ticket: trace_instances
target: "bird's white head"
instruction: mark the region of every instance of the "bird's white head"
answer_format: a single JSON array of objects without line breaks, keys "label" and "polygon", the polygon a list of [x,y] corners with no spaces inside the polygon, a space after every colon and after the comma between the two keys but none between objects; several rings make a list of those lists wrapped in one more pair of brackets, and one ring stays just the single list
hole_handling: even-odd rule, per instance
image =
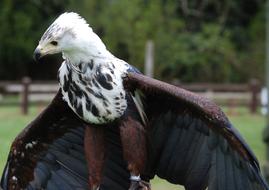
[{"label": "bird's white head", "polygon": [[35,60],[37,60],[44,56],[48,54],[54,54],[62,52],[65,58],[69,59],[74,63],[79,62],[84,57],[89,59],[89,56],[96,56],[107,51],[105,46],[99,37],[93,32],[92,28],[88,25],[86,21],[76,13],[72,12],[68,13],[64,13],[57,18],[49,27],[45,32],[41,38],[37,47],[34,53]]}]

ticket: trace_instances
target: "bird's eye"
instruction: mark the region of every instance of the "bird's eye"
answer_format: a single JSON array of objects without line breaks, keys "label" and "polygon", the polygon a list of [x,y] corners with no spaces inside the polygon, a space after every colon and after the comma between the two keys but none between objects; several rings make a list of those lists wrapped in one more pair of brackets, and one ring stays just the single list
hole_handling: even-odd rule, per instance
[{"label": "bird's eye", "polygon": [[52,46],[57,46],[58,44],[58,42],[56,41],[51,41],[50,44],[54,45]]}]

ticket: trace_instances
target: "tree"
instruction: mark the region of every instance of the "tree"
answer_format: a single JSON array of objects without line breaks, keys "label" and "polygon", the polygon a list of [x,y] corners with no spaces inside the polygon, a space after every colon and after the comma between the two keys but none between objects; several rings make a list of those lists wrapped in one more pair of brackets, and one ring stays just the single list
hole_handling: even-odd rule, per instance
[{"label": "tree", "polygon": [[[250,76],[262,79],[263,73],[264,54],[258,53],[263,51],[264,36],[262,19],[264,15],[263,8],[264,0],[240,0],[236,1],[230,0],[219,1],[213,0],[181,0],[177,1],[171,0],[134,0],[130,1],[122,0],[67,0],[51,0],[47,1],[41,0],[30,0],[26,3],[21,0],[4,0],[0,8],[0,22],[1,26],[0,37],[0,67],[0,78],[7,79],[19,78],[24,75],[29,75],[34,78],[45,79],[55,79],[56,72],[59,65],[54,63],[60,60],[50,59],[43,61],[50,63],[45,65],[32,64],[32,53],[41,35],[55,17],[67,10],[73,10],[81,14],[90,24],[96,33],[101,37],[112,53],[143,70],[145,42],[149,39],[154,40],[156,49],[155,58],[156,64],[155,77],[167,80],[177,78],[184,82],[202,81],[235,82],[246,82]],[[37,73],[37,71],[49,68],[48,72]]]},{"label": "tree", "polygon": [[[4,0],[0,7],[0,24],[1,28],[0,37],[0,75],[0,79],[19,79],[25,75],[29,75],[34,76],[41,75],[41,77],[47,79],[50,75],[49,69],[47,73],[42,69],[40,69],[40,65],[33,64],[32,54],[37,44],[40,37],[49,24],[59,13],[64,11],[64,7],[68,1],[60,0],[47,0],[49,1],[41,0],[38,1],[30,0],[26,2],[21,0]],[[54,66],[50,63],[50,69]],[[55,78],[54,74],[53,78]]]},{"label": "tree", "polygon": [[[104,0],[100,1],[84,1],[80,9],[96,31],[100,35],[107,45],[110,50],[119,57],[125,59],[130,63],[136,65],[139,69],[143,70],[144,55],[144,47],[147,39],[153,39],[156,46],[156,65],[155,76],[167,80],[178,78],[185,82],[202,81],[237,82],[248,80],[245,69],[243,56],[249,48],[249,41],[250,37],[247,31],[252,23],[254,17],[259,11],[264,2],[260,1],[248,0],[248,2],[242,0],[238,1],[227,0],[223,1],[205,0],[200,1],[188,0],[173,1],[165,0],[136,0],[132,1],[116,0]],[[248,73],[253,72],[248,69]]]}]

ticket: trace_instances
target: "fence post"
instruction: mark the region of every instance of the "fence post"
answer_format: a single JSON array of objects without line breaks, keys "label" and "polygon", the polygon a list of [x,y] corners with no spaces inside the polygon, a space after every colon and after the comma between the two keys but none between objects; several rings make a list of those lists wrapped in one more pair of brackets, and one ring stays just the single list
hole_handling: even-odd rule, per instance
[{"label": "fence post", "polygon": [[31,82],[31,79],[28,77],[24,77],[22,80],[22,85],[21,100],[21,110],[23,115],[27,115],[28,114],[29,102],[29,86]]},{"label": "fence post", "polygon": [[257,112],[258,104],[259,106],[258,96],[260,89],[260,85],[258,80],[256,79],[251,79],[249,84],[250,88],[251,95],[250,110],[251,113],[254,114]]},{"label": "fence post", "polygon": [[145,56],[144,70],[145,74],[146,75],[150,77],[153,77],[154,73],[154,42],[152,40],[148,40],[146,43]]}]

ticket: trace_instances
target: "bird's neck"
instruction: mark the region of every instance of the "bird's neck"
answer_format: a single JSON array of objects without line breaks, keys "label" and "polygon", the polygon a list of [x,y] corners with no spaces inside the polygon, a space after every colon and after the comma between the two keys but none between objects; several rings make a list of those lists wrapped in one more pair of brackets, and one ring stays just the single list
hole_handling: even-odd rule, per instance
[{"label": "bird's neck", "polygon": [[103,60],[110,59],[114,57],[109,51],[105,49],[99,51],[96,49],[91,50],[93,51],[89,51],[85,49],[81,51],[68,52],[68,53],[63,52],[63,59],[66,60],[76,66],[80,64],[82,62],[90,62],[88,61],[93,59],[95,60],[97,59],[99,60]]},{"label": "bird's neck", "polygon": [[77,35],[80,37],[76,39],[76,40],[78,44],[77,48],[72,49],[74,50],[64,51],[63,54],[63,58],[67,60],[73,64],[76,65],[80,64],[82,62],[86,62],[92,59],[110,59],[114,57],[106,48],[106,47],[100,38],[95,33],[90,30],[87,32],[84,33],[86,34],[81,33],[81,35]]}]

